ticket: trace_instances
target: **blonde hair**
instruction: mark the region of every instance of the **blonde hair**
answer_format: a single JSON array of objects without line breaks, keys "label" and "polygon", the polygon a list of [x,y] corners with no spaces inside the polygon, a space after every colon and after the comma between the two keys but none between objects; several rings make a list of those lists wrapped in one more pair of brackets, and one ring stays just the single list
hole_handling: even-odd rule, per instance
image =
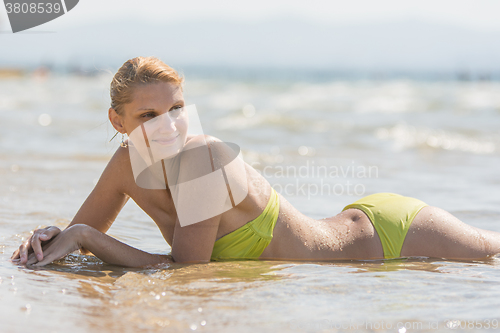
[{"label": "blonde hair", "polygon": [[132,95],[134,88],[140,85],[161,82],[167,82],[176,84],[182,89],[184,78],[179,75],[176,71],[157,58],[153,57],[136,57],[125,62],[114,76],[110,86],[111,107],[119,114],[121,114],[123,104],[132,102]]}]

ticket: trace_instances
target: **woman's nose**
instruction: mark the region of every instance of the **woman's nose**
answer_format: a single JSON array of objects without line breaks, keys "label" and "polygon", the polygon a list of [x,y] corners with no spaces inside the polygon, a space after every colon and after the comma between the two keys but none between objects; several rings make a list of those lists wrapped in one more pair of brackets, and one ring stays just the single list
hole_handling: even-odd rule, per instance
[{"label": "woman's nose", "polygon": [[175,123],[175,119],[173,119],[166,111],[166,113],[158,117],[158,129],[159,133],[163,133],[166,134],[174,132],[176,130]]}]

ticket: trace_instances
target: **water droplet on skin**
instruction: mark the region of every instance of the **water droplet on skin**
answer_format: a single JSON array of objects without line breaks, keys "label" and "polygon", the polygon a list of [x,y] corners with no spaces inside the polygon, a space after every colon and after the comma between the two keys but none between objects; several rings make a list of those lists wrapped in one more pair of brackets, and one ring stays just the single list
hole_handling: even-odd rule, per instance
[{"label": "water droplet on skin", "polygon": [[200,325],[203,326],[205,326],[207,322],[204,320],[202,321],[201,321]]},{"label": "water droplet on skin", "polygon": [[194,331],[195,330],[197,329],[197,325],[193,324],[191,324],[190,327],[190,329]]},{"label": "water droplet on skin", "polygon": [[198,309],[199,314],[200,313],[204,310],[200,307]]}]

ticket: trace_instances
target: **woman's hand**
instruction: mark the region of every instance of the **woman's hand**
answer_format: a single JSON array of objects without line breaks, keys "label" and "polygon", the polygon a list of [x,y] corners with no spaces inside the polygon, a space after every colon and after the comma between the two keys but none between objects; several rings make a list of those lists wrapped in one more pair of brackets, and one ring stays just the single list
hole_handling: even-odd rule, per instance
[{"label": "woman's hand", "polygon": [[87,249],[97,257],[109,264],[130,267],[142,267],[160,264],[165,264],[172,263],[172,257],[168,255],[151,254],[129,246],[109,236],[90,226],[83,224],[75,224],[58,233],[49,243],[43,245],[43,260],[38,260],[36,253],[32,253],[28,256],[26,264],[35,267],[43,266],[61,258],[74,251],[83,248]]},{"label": "woman's hand", "polygon": [[79,224],[69,227],[61,232],[49,243],[43,246],[43,252],[44,256],[41,261],[33,252],[28,258],[26,265],[39,266],[43,266],[64,257],[68,254],[73,252],[81,248],[81,241],[83,237],[83,232],[87,226]]},{"label": "woman's hand", "polygon": [[11,258],[12,261],[17,263],[24,264],[28,263],[28,256],[33,253],[37,260],[43,260],[44,256],[42,249],[42,247],[52,240],[56,236],[62,231],[55,226],[51,226],[42,229],[38,229],[34,231],[33,235],[20,246],[13,254]]}]

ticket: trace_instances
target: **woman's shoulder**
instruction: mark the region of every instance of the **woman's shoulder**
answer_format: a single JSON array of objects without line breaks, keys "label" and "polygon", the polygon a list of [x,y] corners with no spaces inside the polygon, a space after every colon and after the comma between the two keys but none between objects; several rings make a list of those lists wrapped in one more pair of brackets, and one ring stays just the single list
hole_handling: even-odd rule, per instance
[{"label": "woman's shoulder", "polygon": [[201,135],[191,135],[187,137],[186,141],[185,148],[190,149],[188,148],[196,147],[201,145],[205,145],[214,143],[218,142],[222,142],[222,140],[211,135],[199,134]]},{"label": "woman's shoulder", "polygon": [[[222,175],[224,178],[224,182],[230,186],[235,186],[242,189],[240,192],[233,188],[233,192],[245,193],[241,195],[246,197],[247,189],[246,181],[247,175],[246,165],[239,155],[239,147],[235,144],[223,141],[213,136],[205,135],[191,137],[187,142],[179,160],[179,181],[185,181],[206,176],[205,180],[212,179],[217,179]],[[212,176],[207,176],[212,173]]]},{"label": "woman's shoulder", "polygon": [[130,175],[132,174],[130,159],[129,154],[127,148],[122,147],[118,147],[118,148],[113,155],[107,164],[100,178],[100,181],[105,183],[111,185],[122,187],[126,185],[127,180],[131,179]]},{"label": "woman's shoulder", "polygon": [[115,152],[112,157],[108,163],[108,167],[112,167],[116,170],[120,170],[129,169],[130,167],[130,156],[127,147],[122,147],[120,146]]},{"label": "woman's shoulder", "polygon": [[195,154],[185,154],[188,156],[195,156],[199,157],[201,152],[202,155],[208,154],[213,163],[215,168],[219,168],[228,164],[237,158],[240,152],[239,146],[233,143],[223,141],[216,137],[209,135],[196,135],[188,138],[184,147],[184,152],[192,151]]}]

